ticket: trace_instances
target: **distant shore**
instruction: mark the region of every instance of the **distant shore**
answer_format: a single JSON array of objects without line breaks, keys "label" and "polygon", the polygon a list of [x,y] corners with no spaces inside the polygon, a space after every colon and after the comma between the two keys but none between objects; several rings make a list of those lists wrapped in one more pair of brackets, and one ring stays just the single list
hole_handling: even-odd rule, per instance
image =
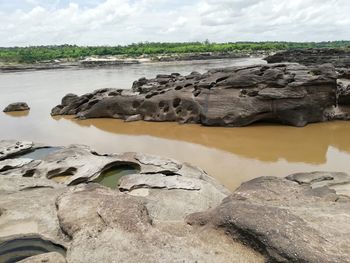
[{"label": "distant shore", "polygon": [[150,56],[127,57],[125,56],[92,56],[74,60],[61,59],[29,63],[12,63],[0,62],[0,72],[32,71],[77,68],[89,68],[112,67],[144,63],[167,62],[201,60],[240,58],[257,57],[263,57],[271,54],[274,52],[260,51],[244,51],[240,52],[209,52],[197,53],[175,54],[166,54]]}]

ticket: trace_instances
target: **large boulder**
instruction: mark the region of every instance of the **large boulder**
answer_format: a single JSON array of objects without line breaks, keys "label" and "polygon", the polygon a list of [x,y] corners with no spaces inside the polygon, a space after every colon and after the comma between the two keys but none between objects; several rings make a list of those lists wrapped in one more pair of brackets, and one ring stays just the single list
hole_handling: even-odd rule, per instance
[{"label": "large boulder", "polygon": [[22,102],[15,102],[17,103],[12,103],[7,106],[3,111],[6,112],[23,111],[29,110],[30,109],[28,105],[26,104],[28,103]]},{"label": "large boulder", "polygon": [[266,255],[271,262],[350,262],[350,225],[349,221],[350,215],[350,197],[346,195],[338,195],[335,191],[328,188],[326,184],[339,185],[349,182],[349,176],[341,173],[334,173],[318,172],[292,175],[286,179],[271,177],[261,177],[242,184],[233,194],[226,198],[217,208],[201,213],[195,213],[187,217],[187,222],[192,225],[204,226],[225,231],[235,239],[240,240]]},{"label": "large boulder", "polygon": [[295,64],[277,64],[273,65],[258,65],[246,67],[234,67],[211,70],[203,74],[194,72],[184,77],[178,74],[159,75],[154,79],[142,78],[134,83],[132,90],[123,90],[103,89],[82,96],[67,105],[66,103],[57,106],[52,110],[51,115],[59,115],[76,114],[80,119],[101,117],[118,118],[129,120],[142,119],[148,121],[175,121],[183,123],[198,123],[211,126],[243,126],[259,121],[272,121],[297,126],[303,126],[311,122],[317,122],[326,120],[325,111],[336,104],[336,72],[331,65],[308,67]]}]

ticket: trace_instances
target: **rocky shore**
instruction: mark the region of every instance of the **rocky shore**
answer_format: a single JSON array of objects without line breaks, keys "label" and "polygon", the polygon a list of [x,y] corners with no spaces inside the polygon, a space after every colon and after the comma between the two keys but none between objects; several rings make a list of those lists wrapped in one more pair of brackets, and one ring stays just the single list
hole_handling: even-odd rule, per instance
[{"label": "rocky shore", "polygon": [[130,121],[138,120],[153,121],[174,121],[182,123],[197,123],[209,126],[243,126],[260,121],[276,122],[296,126],[304,126],[309,123],[325,121],[334,118],[334,108],[337,104],[337,75],[333,66],[329,64],[308,67],[297,64],[286,64],[253,65],[249,66],[214,69],[202,74],[195,72],[185,76],[175,73],[168,75],[159,75],[153,79],[142,78],[134,82],[132,90],[104,89],[80,96],[69,94],[63,98],[61,103],[52,110],[52,115],[75,115],[80,119],[93,118],[118,118]]},{"label": "rocky shore", "polygon": [[[294,174],[286,178],[262,177],[245,183],[235,191],[231,193],[203,171],[189,164],[169,159],[135,153],[105,154],[98,153],[86,146],[78,145],[59,147],[20,141],[0,141],[0,262],[12,262],[22,259],[27,262],[126,262],[350,262],[350,249],[348,245],[350,234],[350,199],[349,195],[350,178],[347,174],[322,172]],[[117,187],[107,187],[97,179],[110,176],[112,170],[132,169],[133,173],[111,178],[118,181]]]},{"label": "rocky shore", "polygon": [[289,62],[298,63],[309,66],[312,65],[318,65],[326,63],[330,63],[334,65],[339,74],[339,78],[350,78],[350,49],[331,49],[326,48],[322,49],[294,49],[290,50],[282,51],[270,56],[266,57],[265,60],[269,63],[274,63]]}]

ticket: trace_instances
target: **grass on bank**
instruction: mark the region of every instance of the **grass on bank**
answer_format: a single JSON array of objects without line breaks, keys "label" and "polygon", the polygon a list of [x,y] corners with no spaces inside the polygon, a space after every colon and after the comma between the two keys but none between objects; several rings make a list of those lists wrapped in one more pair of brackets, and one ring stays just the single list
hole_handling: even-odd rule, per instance
[{"label": "grass on bank", "polygon": [[152,57],[153,56],[171,54],[201,53],[208,52],[221,52],[225,53],[229,52],[252,51],[274,51],[290,49],[321,48],[350,48],[350,41],[316,42],[248,42],[224,43],[212,43],[206,41],[204,42],[174,43],[140,43],[123,46],[81,46],[71,45],[49,46],[41,46],[0,48],[0,62],[7,63],[29,63],[61,59],[74,60],[90,56],[114,56],[137,57],[143,55]]}]

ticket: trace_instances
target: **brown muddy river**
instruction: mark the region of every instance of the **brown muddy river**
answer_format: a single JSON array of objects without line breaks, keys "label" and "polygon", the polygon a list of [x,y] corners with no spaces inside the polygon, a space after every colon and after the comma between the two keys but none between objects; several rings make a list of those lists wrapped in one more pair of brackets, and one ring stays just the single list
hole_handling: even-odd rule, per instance
[{"label": "brown muddy river", "polygon": [[100,152],[117,152],[134,151],[163,156],[185,161],[201,167],[227,187],[232,190],[244,181],[260,176],[284,176],[296,172],[321,170],[350,172],[350,122],[333,122],[310,125],[304,128],[299,128],[268,124],[260,124],[242,128],[228,128],[202,127],[198,125],[182,125],[175,123],[163,123],[143,122],[125,123],[119,120],[107,119],[97,119],[80,121],[70,118],[52,118],[49,113],[52,107],[56,105],[65,94],[72,92],[80,95],[101,88],[130,88],[133,81],[143,76],[153,77],[157,74],[177,72],[187,74],[194,70],[203,72],[210,68],[263,62],[258,59],[233,59],[192,62],[185,62],[142,64],[105,69],[65,70],[7,73],[0,73],[0,106],[2,110],[10,102],[25,101],[31,106],[30,112],[11,114],[0,113],[0,139],[12,139],[29,140],[56,145],[65,145],[76,143],[89,145]]}]

